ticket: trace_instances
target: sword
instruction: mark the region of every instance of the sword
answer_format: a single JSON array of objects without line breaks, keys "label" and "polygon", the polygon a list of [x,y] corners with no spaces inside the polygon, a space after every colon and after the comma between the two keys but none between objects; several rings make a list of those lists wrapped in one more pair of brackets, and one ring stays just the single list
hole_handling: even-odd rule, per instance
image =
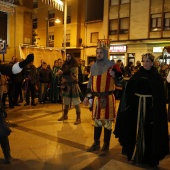
[{"label": "sword", "polygon": [[61,98],[62,110],[63,124],[64,122],[64,105],[62,93],[62,89],[61,86],[57,86],[60,87],[60,94]]}]

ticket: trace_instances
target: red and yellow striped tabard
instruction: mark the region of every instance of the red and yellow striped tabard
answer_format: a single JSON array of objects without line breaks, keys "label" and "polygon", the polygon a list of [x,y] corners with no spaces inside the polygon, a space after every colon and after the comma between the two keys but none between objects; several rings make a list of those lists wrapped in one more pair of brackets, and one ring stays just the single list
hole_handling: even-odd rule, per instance
[{"label": "red and yellow striped tabard", "polygon": [[[100,103],[101,97],[94,96],[94,98],[92,108],[92,113],[93,119],[104,120],[113,120],[115,117],[115,98],[114,94],[110,94],[110,95],[105,96],[107,102],[106,106],[107,107],[103,109],[100,107]],[[105,92],[114,91],[115,89],[115,84],[113,79],[110,75],[109,72],[109,68],[106,73],[105,71],[102,75],[92,76],[92,88],[91,88],[93,92]]]}]

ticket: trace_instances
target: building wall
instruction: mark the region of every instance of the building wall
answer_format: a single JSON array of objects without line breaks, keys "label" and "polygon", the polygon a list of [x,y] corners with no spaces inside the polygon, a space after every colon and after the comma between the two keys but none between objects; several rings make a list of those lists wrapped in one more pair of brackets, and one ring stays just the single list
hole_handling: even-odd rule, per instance
[{"label": "building wall", "polygon": [[97,41],[93,43],[91,43],[91,33],[98,32],[99,34],[98,40],[99,39],[106,39],[110,38],[108,36],[108,22],[109,12],[108,14],[109,8],[109,2],[108,0],[104,0],[104,8],[103,21],[101,22],[85,24],[85,44],[84,42],[86,48],[84,48],[84,57],[86,61],[86,65],[87,64],[87,60],[88,56],[95,56],[96,54]]},{"label": "building wall", "polygon": [[[70,34],[70,45],[69,49],[71,48],[73,49],[81,47],[82,43],[79,42],[80,38],[83,42],[84,38],[84,6],[85,0],[78,1],[80,0],[75,0],[73,1],[68,1],[68,6],[72,5],[71,6],[71,23],[67,24],[66,29],[66,34]],[[48,18],[48,11],[52,10],[52,8],[48,6],[40,1],[38,1],[38,8],[34,10],[34,12],[37,16],[38,20],[38,28],[35,30],[38,36],[39,40],[37,40],[38,46],[46,46],[46,24],[45,18]],[[54,47],[58,49],[63,49],[62,45],[64,41],[64,13],[61,11],[56,10],[53,9],[55,11],[55,18],[59,17],[58,18],[62,21],[59,23],[55,23],[55,26],[49,27],[48,30],[49,35],[54,35]],[[83,57],[83,53],[81,53],[79,57],[81,58]]]},{"label": "building wall", "polygon": [[[8,41],[7,53],[5,54],[4,55],[5,62],[7,62],[11,61],[12,56],[16,56],[19,60],[21,57],[20,58],[19,46],[20,44],[24,44],[26,40],[27,42],[29,38],[30,42],[32,39],[32,29],[27,30],[27,32],[26,32],[26,28],[24,25],[31,25],[32,27],[32,20],[25,19],[24,11],[28,12],[29,13],[33,11],[29,9],[24,7],[19,6],[15,8],[15,13],[13,14],[8,14],[7,35],[7,43]],[[24,35],[25,31],[26,33]]]},{"label": "building wall", "polygon": [[[140,60],[142,54],[148,52],[152,52],[153,46],[164,46],[168,44],[168,38],[170,38],[170,31],[164,31],[150,32],[149,28],[150,24],[150,14],[161,13],[163,8],[165,13],[170,11],[170,0],[164,0],[165,5],[162,6],[162,0],[131,0],[129,4],[124,4],[120,5],[110,6],[109,0],[104,0],[104,14],[103,21],[90,23],[85,23],[85,0],[71,0],[73,1],[68,1],[68,5],[72,5],[71,16],[71,23],[67,25],[66,30],[66,34],[70,34],[70,47],[67,49],[74,51],[80,51],[80,58],[86,60],[86,65],[88,56],[95,56],[97,42],[91,42],[91,33],[98,32],[99,34],[99,39],[111,39],[111,44],[118,45],[127,45],[127,52],[123,54],[127,59],[129,53],[135,53],[135,60]],[[5,55],[6,60],[10,60],[13,55],[19,56],[19,50],[18,48],[19,44],[29,43],[31,40],[30,36],[31,28],[26,27],[26,25],[30,24],[25,21],[25,10],[29,15],[32,10],[30,8],[32,4],[28,4],[28,8],[22,7],[16,7],[16,15],[9,15],[8,20],[8,44],[9,46]],[[37,16],[38,20],[38,28],[35,30],[37,34],[37,45],[46,47],[46,33],[47,21],[44,19],[48,18],[48,10],[54,10],[52,7],[48,6],[40,0],[38,2],[38,8],[33,10]],[[55,35],[54,43],[54,47],[59,49],[63,49],[62,45],[64,37],[63,12],[55,10],[55,16],[61,20],[61,23],[57,24],[53,27],[49,27],[48,31],[50,35]],[[109,19],[123,18],[125,17],[129,17],[129,33],[127,34],[109,35]],[[24,3],[28,1],[23,1]],[[155,55],[160,55],[160,53]]]},{"label": "building wall", "polygon": [[[169,45],[170,45],[170,42],[168,38],[170,38],[170,31],[164,31],[162,25],[162,30],[158,31],[150,31],[150,15],[153,14],[164,14],[164,12],[170,12],[170,1],[166,0],[130,0],[130,4],[122,4],[118,5],[110,6],[109,17],[110,21],[112,19],[117,19],[125,17],[129,17],[129,33],[125,34],[109,35],[109,39],[111,39],[111,44],[116,45],[126,45],[127,47],[127,52],[125,53],[114,53],[117,54],[121,54],[125,56],[127,62],[128,54],[131,53],[135,53],[135,63],[137,60],[141,60],[141,55],[148,52],[153,54],[157,57],[161,55],[161,53],[153,53],[153,47],[163,47]],[[163,16],[162,19],[164,19]]]},{"label": "building wall", "polygon": [[147,39],[148,37],[149,19],[149,0],[145,0],[139,1],[131,0],[131,4],[130,19],[130,29],[129,38],[133,40],[134,39]]}]

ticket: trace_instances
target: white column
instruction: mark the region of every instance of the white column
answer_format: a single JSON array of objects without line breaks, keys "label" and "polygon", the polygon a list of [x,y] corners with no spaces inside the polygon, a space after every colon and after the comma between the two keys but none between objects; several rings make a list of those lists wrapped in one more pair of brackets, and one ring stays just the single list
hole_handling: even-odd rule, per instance
[{"label": "white column", "polygon": [[67,0],[64,0],[64,56],[65,54],[64,59],[66,56],[66,33],[67,19]]}]

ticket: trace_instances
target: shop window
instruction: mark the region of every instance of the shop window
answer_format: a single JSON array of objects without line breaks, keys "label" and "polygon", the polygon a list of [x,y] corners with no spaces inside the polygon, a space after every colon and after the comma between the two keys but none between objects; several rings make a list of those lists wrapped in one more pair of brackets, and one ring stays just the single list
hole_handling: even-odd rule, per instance
[{"label": "shop window", "polygon": [[97,32],[93,32],[95,33],[91,33],[91,41],[89,42],[93,43],[97,43],[99,37],[99,33]]},{"label": "shop window", "polygon": [[151,26],[150,30],[153,31],[160,31],[161,30],[162,20],[162,14],[154,14],[152,15],[151,16]]},{"label": "shop window", "polygon": [[114,20],[110,20],[109,23],[109,35],[119,34],[118,33],[118,19],[112,19]]},{"label": "shop window", "polygon": [[170,30],[170,13],[165,13],[164,24],[164,30]]},{"label": "shop window", "polygon": [[119,34],[128,34],[129,30],[129,18],[120,18],[120,27]]}]

